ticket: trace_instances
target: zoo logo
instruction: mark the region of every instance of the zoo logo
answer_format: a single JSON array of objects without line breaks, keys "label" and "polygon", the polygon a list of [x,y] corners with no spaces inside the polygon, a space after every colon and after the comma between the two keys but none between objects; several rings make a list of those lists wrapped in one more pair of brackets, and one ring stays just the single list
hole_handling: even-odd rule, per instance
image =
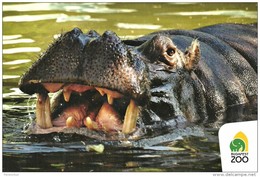
[{"label": "zoo logo", "polygon": [[244,133],[240,131],[235,135],[233,139],[230,143],[231,157],[231,163],[242,163],[240,162],[247,163],[249,161],[248,154],[248,141],[247,137]]}]

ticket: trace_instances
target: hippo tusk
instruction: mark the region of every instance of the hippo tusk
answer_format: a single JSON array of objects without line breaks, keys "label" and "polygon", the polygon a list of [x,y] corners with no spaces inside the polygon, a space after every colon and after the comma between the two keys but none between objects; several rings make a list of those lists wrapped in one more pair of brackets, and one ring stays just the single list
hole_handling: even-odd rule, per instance
[{"label": "hippo tusk", "polygon": [[48,94],[37,94],[36,111],[36,122],[41,128],[45,129],[53,127],[50,114],[50,100]]},{"label": "hippo tusk", "polygon": [[67,102],[69,102],[72,91],[70,90],[66,90],[65,87],[63,92],[64,100]]},{"label": "hippo tusk", "polygon": [[135,102],[131,99],[126,111],[124,119],[123,127],[122,131],[124,134],[128,134],[134,131],[136,127],[137,119],[138,119],[139,109]]}]

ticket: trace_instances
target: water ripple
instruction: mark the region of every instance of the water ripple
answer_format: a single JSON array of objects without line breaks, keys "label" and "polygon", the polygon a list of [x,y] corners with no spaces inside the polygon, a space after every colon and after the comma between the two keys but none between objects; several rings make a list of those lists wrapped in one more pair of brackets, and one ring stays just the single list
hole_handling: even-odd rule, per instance
[{"label": "water ripple", "polygon": [[7,44],[11,44],[26,43],[32,43],[36,41],[33,40],[28,38],[24,38],[22,39],[8,40],[3,40],[3,44],[5,45]]},{"label": "water ripple", "polygon": [[3,20],[5,22],[29,22],[45,20],[56,20],[56,22],[61,23],[61,22],[76,21],[93,21],[97,22],[102,21],[107,21],[106,19],[102,18],[92,18],[90,17],[92,16],[88,15],[68,16],[68,15],[61,13],[63,14],[50,14],[32,15],[26,15],[8,16],[4,17]]},{"label": "water ripple", "polygon": [[19,47],[17,48],[3,49],[3,54],[12,54],[17,53],[32,52],[40,52],[41,50],[41,48],[37,47]]},{"label": "water ripple", "polygon": [[163,26],[160,25],[146,24],[141,24],[125,23],[117,23],[116,26],[120,28],[129,29],[150,29],[152,30],[159,29]]},{"label": "water ripple", "polygon": [[60,23],[61,22],[76,21],[94,21],[96,22],[107,21],[106,19],[102,18],[91,18],[91,16],[87,15],[78,16],[80,15],[76,16],[64,16],[57,18],[56,22]]},{"label": "water ripple", "polygon": [[22,12],[27,11],[58,11],[75,12],[79,13],[83,12],[94,13],[129,13],[136,12],[136,10],[134,9],[112,9],[107,7],[106,5],[110,3],[82,3],[78,4],[74,3],[30,3],[28,4],[15,4],[3,5],[3,11],[18,11]]},{"label": "water ripple", "polygon": [[3,40],[10,40],[17,39],[23,36],[20,34],[17,35],[3,35]]},{"label": "water ripple", "polygon": [[200,11],[182,12],[168,12],[156,13],[156,15],[172,15],[189,16],[207,16],[231,16],[233,18],[253,18],[251,19],[257,18],[257,13],[256,11],[252,11],[236,10],[220,10],[216,11]]},{"label": "water ripple", "polygon": [[32,61],[29,59],[19,59],[17,60],[10,61],[6,62],[3,62],[3,65],[17,65],[27,63]]},{"label": "water ripple", "polygon": [[18,75],[4,75],[2,76],[3,80],[9,79],[13,79],[20,78],[20,76]]},{"label": "water ripple", "polygon": [[30,22],[44,20],[48,20],[62,18],[67,18],[67,15],[63,13],[59,14],[49,14],[33,15],[23,15],[11,16],[7,16],[3,17],[3,22]]}]

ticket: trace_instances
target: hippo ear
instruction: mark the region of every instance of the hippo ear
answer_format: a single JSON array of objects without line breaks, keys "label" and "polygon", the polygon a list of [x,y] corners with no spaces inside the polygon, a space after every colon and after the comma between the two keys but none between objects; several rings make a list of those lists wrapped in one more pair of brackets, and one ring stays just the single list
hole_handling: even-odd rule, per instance
[{"label": "hippo ear", "polygon": [[192,42],[188,49],[186,49],[185,53],[185,57],[184,66],[186,69],[190,71],[195,69],[201,57],[200,52],[200,46],[198,41],[197,39],[193,41]]}]

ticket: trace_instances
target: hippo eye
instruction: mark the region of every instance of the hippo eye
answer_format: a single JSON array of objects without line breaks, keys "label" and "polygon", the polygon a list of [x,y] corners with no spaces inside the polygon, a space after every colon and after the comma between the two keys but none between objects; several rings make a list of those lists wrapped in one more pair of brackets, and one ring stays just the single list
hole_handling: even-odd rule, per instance
[{"label": "hippo eye", "polygon": [[167,49],[166,53],[168,54],[166,55],[173,56],[175,53],[175,49],[171,48],[169,48],[170,49]]}]

